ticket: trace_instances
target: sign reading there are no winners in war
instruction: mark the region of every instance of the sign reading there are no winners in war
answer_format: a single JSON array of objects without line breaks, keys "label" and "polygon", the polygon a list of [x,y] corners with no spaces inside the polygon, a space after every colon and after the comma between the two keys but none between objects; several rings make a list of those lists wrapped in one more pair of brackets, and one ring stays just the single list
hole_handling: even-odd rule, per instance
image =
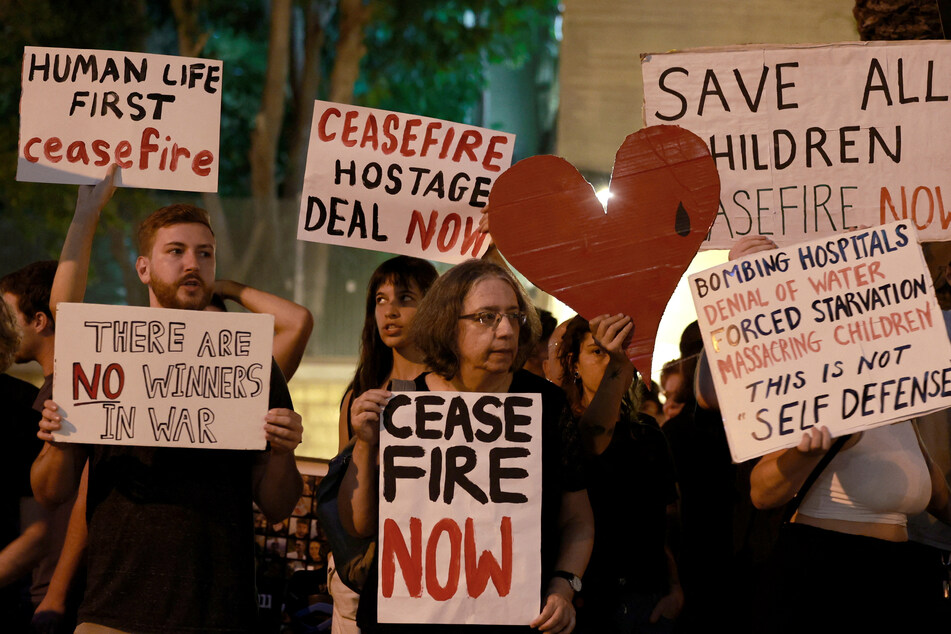
[{"label": "sign reading there are no winners in war", "polygon": [[482,255],[489,245],[488,237],[477,229],[494,180],[511,164],[515,135],[420,116],[321,101],[315,102],[298,227],[298,239],[394,253],[453,263]]},{"label": "sign reading there are no winners in war", "polygon": [[951,405],[951,346],[913,224],[904,221],[762,252],[692,275],[689,279],[733,459],[738,462],[798,444],[807,429],[825,424],[834,437],[902,420]]},{"label": "sign reading there are no winners in war", "polygon": [[501,394],[434,392],[395,393],[384,411],[380,442],[379,585],[378,621],[400,623],[527,624],[537,615],[541,582],[541,402],[539,394]]},{"label": "sign reading there are no winners in war", "polygon": [[53,435],[57,441],[82,443],[232,449],[261,449],[265,448],[264,418],[268,408],[274,316],[263,314],[241,314],[104,305],[66,303],[58,308],[54,377],[54,397],[64,418],[62,431]]}]

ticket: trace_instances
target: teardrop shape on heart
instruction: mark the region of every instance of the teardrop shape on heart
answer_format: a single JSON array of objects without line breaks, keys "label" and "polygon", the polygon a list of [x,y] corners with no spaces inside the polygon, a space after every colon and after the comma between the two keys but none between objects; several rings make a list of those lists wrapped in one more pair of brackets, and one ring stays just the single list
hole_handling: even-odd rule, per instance
[{"label": "teardrop shape on heart", "polygon": [[675,221],[675,232],[682,237],[686,237],[690,234],[691,228],[689,215],[683,205],[682,200],[678,205]]}]

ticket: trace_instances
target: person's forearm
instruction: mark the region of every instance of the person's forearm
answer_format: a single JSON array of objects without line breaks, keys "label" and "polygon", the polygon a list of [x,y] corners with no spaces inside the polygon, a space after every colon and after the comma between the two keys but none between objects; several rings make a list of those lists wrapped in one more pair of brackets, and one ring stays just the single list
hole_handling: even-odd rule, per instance
[{"label": "person's forearm", "polygon": [[254,313],[266,313],[275,316],[275,327],[273,355],[287,380],[294,374],[300,363],[313,328],[314,321],[311,313],[307,308],[276,295],[230,280],[219,280],[217,286],[224,298],[234,301]]},{"label": "person's forearm", "polygon": [[79,302],[83,300],[87,284],[88,272],[94,236],[102,209],[111,197],[115,188],[113,184],[115,168],[111,167],[105,179],[94,187],[85,185],[80,188],[74,215],[65,239],[56,274],[51,288],[50,299],[50,308],[55,318],[57,306],[60,302]]},{"label": "person's forearm", "polygon": [[376,534],[378,527],[378,475],[377,458],[379,449],[378,445],[372,445],[358,438],[355,443],[351,460],[338,492],[338,509],[344,529],[352,535],[361,537]]},{"label": "person's forearm", "polygon": [[87,542],[86,507],[88,464],[84,470],[75,502],[71,511],[64,543],[48,586],[46,593],[36,611],[54,611],[62,614],[65,610],[66,603],[70,588],[84,557]]},{"label": "person's forearm", "polygon": [[[5,587],[29,574],[46,553],[48,548],[48,523],[45,516],[32,518],[28,525],[24,527],[19,536],[4,547],[0,552],[0,587]],[[31,498],[27,498],[31,503],[36,504]]]},{"label": "person's forearm", "polygon": [[586,489],[581,491],[566,493],[562,495],[562,507],[559,525],[560,529],[560,547],[555,569],[569,572],[577,576],[582,577],[589,561],[593,547],[595,530],[593,516]]},{"label": "person's forearm", "polygon": [[751,497],[754,505],[761,510],[778,507],[790,501],[800,489],[809,475],[822,458],[822,454],[804,454],[794,447],[765,455],[753,469],[751,475]]},{"label": "person's forearm", "polygon": [[589,454],[600,455],[610,444],[619,414],[622,401],[633,380],[634,368],[630,363],[616,363],[612,361],[607,367],[596,392],[580,419],[579,424],[585,444],[585,449]]},{"label": "person's forearm", "polygon": [[263,471],[257,489],[256,501],[258,505],[271,522],[278,522],[290,516],[302,494],[303,488],[303,481],[296,464],[293,452],[280,454],[268,453],[263,466]]},{"label": "person's forearm", "polygon": [[70,497],[77,488],[79,483],[81,470],[86,461],[81,446],[62,443],[54,443],[46,442],[31,467],[31,485],[36,499],[42,504],[48,507],[60,504]]}]

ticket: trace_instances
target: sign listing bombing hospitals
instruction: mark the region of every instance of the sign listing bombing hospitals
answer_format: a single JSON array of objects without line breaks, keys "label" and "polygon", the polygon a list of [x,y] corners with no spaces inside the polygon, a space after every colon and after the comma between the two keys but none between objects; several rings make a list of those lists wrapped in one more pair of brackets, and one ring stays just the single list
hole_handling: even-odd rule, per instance
[{"label": "sign listing bombing hospitals", "polygon": [[451,263],[482,256],[490,242],[477,228],[494,180],[511,164],[515,135],[419,116],[355,106],[317,101],[314,108],[298,226],[298,239],[407,255]]},{"label": "sign listing bombing hospitals", "polygon": [[379,586],[378,619],[382,623],[528,624],[538,613],[541,582],[541,402],[538,394],[496,394],[441,392],[396,392],[384,410],[380,441]]},{"label": "sign listing bombing hospitals", "polygon": [[951,162],[951,139],[947,123],[951,110],[951,41],[923,42],[860,42],[782,47],[750,46],[726,49],[700,49],[642,56],[645,124],[675,124],[691,130],[707,142],[721,177],[720,211],[704,248],[730,248],[739,236],[760,234],[783,246],[834,234],[850,227],[874,226],[902,219],[911,220],[925,242],[951,240],[951,183],[947,167]]},{"label": "sign listing bombing hospitals", "polygon": [[128,52],[34,47],[24,48],[17,181],[71,184],[92,184],[100,180],[113,162],[121,167],[117,180],[119,186],[205,192],[217,192],[222,69],[222,61]]},{"label": "sign listing bombing hospitals", "polygon": [[106,305],[65,303],[58,307],[54,376],[54,397],[64,418],[62,431],[53,435],[57,441],[103,444],[231,449],[261,449],[265,448],[264,418],[268,408],[274,317],[266,314],[225,313]]},{"label": "sign listing bombing hospitals", "polygon": [[798,444],[805,430],[825,424],[835,437],[908,418],[951,405],[951,347],[912,222],[900,222],[758,253],[691,275],[689,281],[733,459],[739,462]]}]

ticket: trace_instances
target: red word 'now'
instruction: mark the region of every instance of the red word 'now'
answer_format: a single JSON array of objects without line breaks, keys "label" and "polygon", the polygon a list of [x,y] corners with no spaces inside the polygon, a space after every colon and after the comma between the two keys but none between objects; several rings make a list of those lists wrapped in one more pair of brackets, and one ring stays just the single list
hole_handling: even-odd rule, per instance
[{"label": "red word 'now'", "polygon": [[[410,518],[410,544],[408,548],[403,534],[398,524],[390,518],[384,521],[382,549],[382,591],[384,597],[392,597],[397,560],[410,596],[421,597],[423,592],[423,574],[425,569],[425,590],[436,601],[450,600],[457,592],[462,561],[465,565],[466,590],[469,597],[477,598],[484,592],[490,577],[500,597],[507,596],[511,590],[512,576],[512,535],[511,518],[506,516],[501,519],[500,529],[502,550],[501,565],[487,549],[477,556],[472,517],[465,520],[464,548],[462,531],[454,520],[445,517],[434,525],[426,543],[424,568],[421,521],[417,518]],[[449,538],[450,552],[448,567],[448,578],[444,584],[440,583],[437,577],[436,551],[443,533]]]},{"label": "red word 'now'", "polygon": [[433,210],[430,214],[428,225],[422,213],[417,210],[413,210],[406,238],[406,244],[412,244],[415,233],[419,235],[418,241],[424,251],[428,250],[435,236],[436,240],[435,246],[440,252],[445,253],[455,248],[461,236],[460,254],[465,255],[470,248],[472,257],[477,257],[487,234],[480,232],[476,223],[472,217],[467,217],[463,229],[463,221],[460,215],[456,213],[450,213],[443,218],[440,225],[438,210]]}]

